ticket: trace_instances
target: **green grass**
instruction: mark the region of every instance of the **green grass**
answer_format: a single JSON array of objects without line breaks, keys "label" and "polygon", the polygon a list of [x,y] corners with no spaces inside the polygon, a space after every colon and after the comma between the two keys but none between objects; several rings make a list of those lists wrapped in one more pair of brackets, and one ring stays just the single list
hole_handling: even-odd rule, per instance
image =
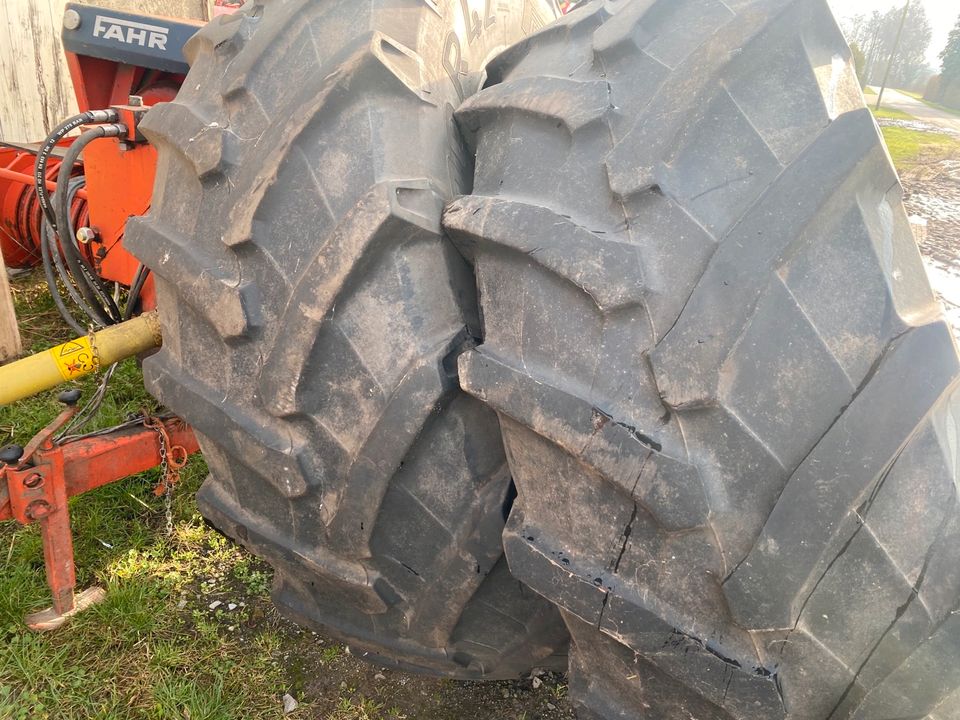
[{"label": "green grass", "polygon": [[[931,132],[888,125],[880,128],[894,164],[898,170],[904,170],[924,161],[933,160],[960,152],[960,140],[945,133]],[[877,120],[917,120],[912,114],[886,107],[875,110],[871,104],[870,111]]]},{"label": "green grass", "polygon": [[[880,128],[895,165],[900,170],[906,169],[920,163],[952,155],[960,152],[960,140],[946,133],[923,131],[889,125]],[[877,119],[904,120],[917,120],[914,116],[902,111],[887,107],[881,107],[878,111],[871,106],[871,111]]]},{"label": "green grass", "polygon": [[879,119],[915,120],[917,119],[908,113],[895,109],[887,107],[882,107],[878,110],[871,105],[870,108],[875,117]]},{"label": "green grass", "polygon": [[361,697],[341,697],[338,703],[336,710],[329,720],[381,720],[384,714],[385,709],[383,705],[367,698]]},{"label": "green grass", "polygon": [[[6,562],[0,592],[4,596],[2,648],[0,652],[0,717],[40,719],[185,718],[211,720],[278,717],[278,699],[263,688],[283,688],[279,670],[271,661],[269,636],[242,641],[221,631],[221,624],[201,616],[190,618],[177,610],[182,591],[214,563],[224,568],[237,561],[240,552],[207,529],[198,518],[179,518],[172,538],[157,533],[139,549],[125,549],[93,566],[95,578],[107,591],[107,600],[74,618],[58,632],[40,635],[24,630],[19,619],[23,610],[48,604],[37,558],[39,541],[23,529],[16,540],[9,531],[3,532],[13,549]],[[114,528],[124,523],[116,509],[110,514]],[[82,542],[88,534],[75,527],[75,537]],[[204,555],[193,552],[203,546]]]},{"label": "green grass", "polygon": [[[272,630],[251,624],[248,609],[208,611],[208,602],[221,591],[254,598],[264,595],[269,585],[269,571],[202,523],[192,498],[207,471],[201,457],[195,455],[187,465],[173,499],[174,533],[166,535],[163,498],[155,498],[156,470],[106,486],[70,501],[79,589],[96,583],[107,590],[106,600],[74,618],[56,633],[34,634],[22,625],[23,614],[49,606],[39,527],[0,522],[0,717],[15,720],[82,720],[171,719],[210,720],[282,718],[280,696],[284,692],[279,643]],[[14,297],[26,349],[36,352],[68,338],[71,334],[59,319],[38,275],[14,282]],[[156,403],[146,394],[136,361],[122,362],[93,429],[118,423],[142,407],[153,409]],[[62,409],[54,390],[0,410],[0,445],[14,441],[23,444]],[[89,398],[99,379],[92,376],[74,384]]]},{"label": "green grass", "polygon": [[864,87],[862,91],[865,96],[876,96],[876,93],[872,88],[868,87]]},{"label": "green grass", "polygon": [[953,137],[942,133],[921,131],[893,126],[883,126],[881,130],[895,166],[900,170],[906,169],[922,162],[927,162],[960,153],[960,141]]},{"label": "green grass", "polygon": [[896,89],[896,91],[913,98],[922,101],[923,97],[922,93],[917,92],[913,91],[909,91],[900,89]]}]

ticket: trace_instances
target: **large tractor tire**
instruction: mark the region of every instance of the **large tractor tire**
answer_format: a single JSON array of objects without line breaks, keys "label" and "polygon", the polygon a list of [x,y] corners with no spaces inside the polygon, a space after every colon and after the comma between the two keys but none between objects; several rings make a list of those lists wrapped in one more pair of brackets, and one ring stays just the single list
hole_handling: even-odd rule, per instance
[{"label": "large tractor tire", "polygon": [[127,244],[157,276],[164,346],[143,365],[149,390],[196,428],[211,474],[198,495],[200,510],[212,523],[275,566],[274,600],[287,616],[349,642],[355,653],[381,662],[461,678],[512,678],[536,665],[565,664],[566,630],[557,610],[511,577],[502,556],[501,532],[514,494],[494,412],[458,389],[457,357],[479,337],[474,281],[464,258],[440,235],[443,204],[467,188],[471,170],[451,113],[477,87],[487,58],[555,17],[553,1],[523,0],[496,3],[470,0],[292,0],[285,2],[248,2],[241,13],[213,21],[189,43],[191,70],[175,102],[153,108],[141,129],[160,153],[152,212],[131,225]]},{"label": "large tractor tire", "polygon": [[563,609],[573,634],[571,692],[586,718],[856,719],[960,718],[960,515],[957,494],[960,410],[957,351],[928,283],[901,201],[901,187],[858,86],[850,54],[825,0],[631,0],[590,4],[519,44],[490,65],[489,86],[463,104],[457,118],[477,148],[474,190],[447,209],[444,227],[476,268],[485,342],[459,357],[461,385],[498,412],[518,494],[504,535],[512,573]]}]

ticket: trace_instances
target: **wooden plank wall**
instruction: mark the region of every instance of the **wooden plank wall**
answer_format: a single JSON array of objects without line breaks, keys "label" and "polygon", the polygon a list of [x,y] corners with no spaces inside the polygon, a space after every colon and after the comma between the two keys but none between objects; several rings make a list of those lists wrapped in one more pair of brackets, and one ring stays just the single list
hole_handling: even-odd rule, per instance
[{"label": "wooden plank wall", "polygon": [[[12,142],[34,142],[42,140],[56,124],[64,118],[77,112],[73,91],[60,40],[61,23],[66,0],[0,0],[0,139]],[[90,4],[133,12],[199,19],[210,18],[209,0],[85,0]]]},{"label": "wooden plank wall", "polygon": [[61,119],[77,112],[70,81],[59,40],[60,19],[63,13],[64,0],[3,0],[0,4],[0,141],[29,142],[41,140]]}]

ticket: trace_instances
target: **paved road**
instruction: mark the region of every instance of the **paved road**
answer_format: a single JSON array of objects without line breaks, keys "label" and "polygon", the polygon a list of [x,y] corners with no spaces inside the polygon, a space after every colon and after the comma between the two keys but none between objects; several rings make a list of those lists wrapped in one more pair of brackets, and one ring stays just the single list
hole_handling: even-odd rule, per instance
[{"label": "paved road", "polygon": [[[960,117],[930,106],[914,98],[889,88],[884,91],[882,106],[888,107],[905,112],[915,117],[919,120],[960,133]],[[866,95],[866,101],[872,108],[876,102],[876,96]],[[875,92],[879,92],[879,88],[871,87]]]}]

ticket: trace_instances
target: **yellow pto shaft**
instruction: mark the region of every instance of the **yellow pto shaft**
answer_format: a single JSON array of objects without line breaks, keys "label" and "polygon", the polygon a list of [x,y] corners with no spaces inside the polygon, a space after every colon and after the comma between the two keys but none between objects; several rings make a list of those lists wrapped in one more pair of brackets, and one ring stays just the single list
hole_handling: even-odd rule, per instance
[{"label": "yellow pto shaft", "polygon": [[0,407],[34,395],[64,382],[76,379],[118,361],[138,354],[161,345],[161,334],[157,311],[151,311],[133,319],[106,328],[87,336],[74,339],[50,349],[18,360],[0,367]]}]

